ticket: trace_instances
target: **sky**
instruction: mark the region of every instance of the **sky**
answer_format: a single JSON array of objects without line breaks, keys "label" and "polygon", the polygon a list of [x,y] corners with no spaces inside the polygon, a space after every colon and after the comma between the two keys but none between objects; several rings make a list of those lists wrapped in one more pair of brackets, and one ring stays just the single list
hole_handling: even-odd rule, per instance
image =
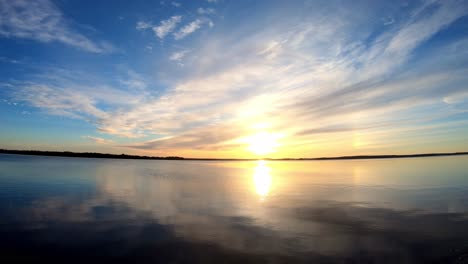
[{"label": "sky", "polygon": [[375,154],[397,154],[468,151],[468,1],[253,1],[208,0],[192,1],[142,1],[0,0],[0,148],[137,154],[142,155],[218,158],[249,158],[256,157],[288,158]]}]

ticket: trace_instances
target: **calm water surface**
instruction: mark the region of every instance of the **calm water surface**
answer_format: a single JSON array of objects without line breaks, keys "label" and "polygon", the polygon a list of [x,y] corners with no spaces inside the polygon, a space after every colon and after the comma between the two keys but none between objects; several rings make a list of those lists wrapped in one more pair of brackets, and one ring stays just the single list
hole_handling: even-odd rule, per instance
[{"label": "calm water surface", "polygon": [[0,155],[0,263],[49,261],[59,263],[355,263],[468,263],[468,156],[376,160],[261,162],[153,161],[66,158],[6,155]]}]

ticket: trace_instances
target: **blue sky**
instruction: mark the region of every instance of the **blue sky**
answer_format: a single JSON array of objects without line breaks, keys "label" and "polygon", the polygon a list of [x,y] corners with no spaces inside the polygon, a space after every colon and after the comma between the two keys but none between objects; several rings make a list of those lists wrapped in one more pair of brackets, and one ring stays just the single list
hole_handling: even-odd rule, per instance
[{"label": "blue sky", "polygon": [[466,151],[468,147],[468,1],[141,1],[71,1],[67,0],[15,1],[0,0],[0,145],[4,148],[85,151],[197,157],[254,157],[253,149],[267,145],[269,157],[285,157],[450,151]]}]

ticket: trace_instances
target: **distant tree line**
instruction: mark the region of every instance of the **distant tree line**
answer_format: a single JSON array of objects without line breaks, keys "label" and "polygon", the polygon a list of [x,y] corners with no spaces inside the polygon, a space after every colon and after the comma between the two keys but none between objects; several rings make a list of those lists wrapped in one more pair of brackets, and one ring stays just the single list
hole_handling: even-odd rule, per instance
[{"label": "distant tree line", "polygon": [[180,160],[184,159],[183,157],[173,156],[160,157],[148,156],[131,155],[123,154],[112,154],[89,152],[82,152],[82,153],[66,151],[61,152],[59,151],[49,151],[27,150],[14,150],[0,149],[0,153],[7,154],[33,155],[46,156],[72,157],[89,158],[101,158],[124,159],[142,159],[165,160]]},{"label": "distant tree line", "polygon": [[[98,158],[121,159],[134,159],[157,160],[199,160],[214,161],[218,160],[225,161],[249,161],[260,160],[262,158],[252,159],[232,159],[210,158],[187,158],[176,156],[167,156],[163,157],[155,156],[145,156],[121,154],[110,154],[102,153],[86,152],[54,151],[23,150],[14,150],[0,149],[0,154],[36,155],[41,156],[73,157],[86,158]],[[281,158],[277,159],[267,158],[263,158],[264,160],[289,160],[293,161],[316,160],[341,160],[364,159],[377,159],[400,158],[414,158],[421,157],[444,156],[464,155],[468,155],[468,152],[454,152],[450,153],[428,153],[418,154],[396,155],[363,155],[351,156],[329,157],[307,158]]]}]

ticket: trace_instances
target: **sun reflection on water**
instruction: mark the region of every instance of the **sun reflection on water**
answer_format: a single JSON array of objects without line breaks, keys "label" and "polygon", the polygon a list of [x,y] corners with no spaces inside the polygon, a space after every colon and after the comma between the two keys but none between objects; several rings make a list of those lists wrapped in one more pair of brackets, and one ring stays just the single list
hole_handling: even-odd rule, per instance
[{"label": "sun reflection on water", "polygon": [[253,175],[253,179],[256,193],[262,198],[265,198],[268,194],[270,190],[272,181],[272,178],[270,174],[270,170],[271,170],[267,165],[265,161],[261,160],[262,161],[259,161],[256,167]]}]

